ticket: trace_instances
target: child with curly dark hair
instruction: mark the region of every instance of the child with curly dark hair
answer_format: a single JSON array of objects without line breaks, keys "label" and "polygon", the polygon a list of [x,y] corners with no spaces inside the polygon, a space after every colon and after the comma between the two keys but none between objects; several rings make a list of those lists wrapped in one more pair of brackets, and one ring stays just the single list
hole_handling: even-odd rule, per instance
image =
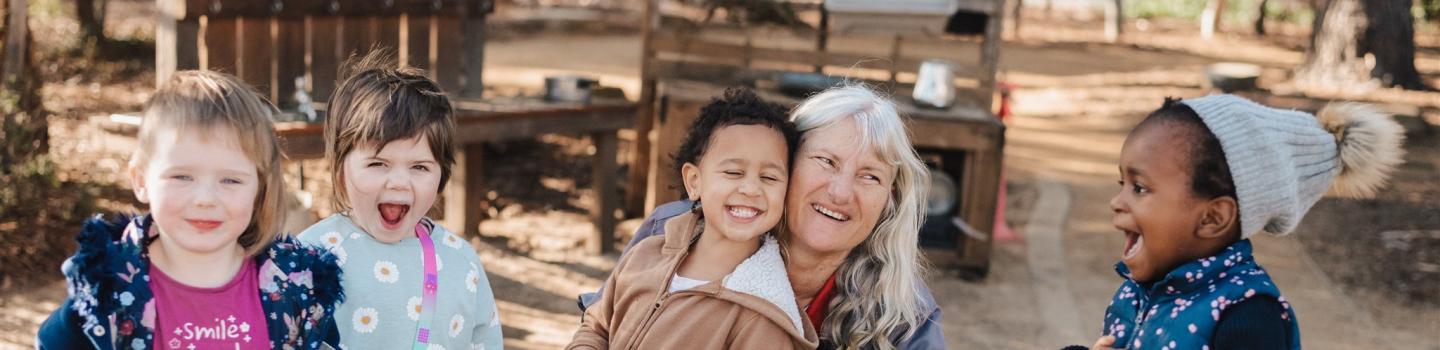
[{"label": "child with curly dark hair", "polygon": [[815,330],[801,315],[786,273],[780,246],[773,233],[782,216],[790,166],[800,133],[787,119],[784,107],[761,100],[752,90],[732,88],[702,108],[675,157],[676,170],[693,205],[691,211],[664,223],[669,234],[644,239],[624,255],[607,281],[600,301],[588,309],[569,349],[660,348],[719,349],[724,348],[814,348],[819,344]]}]

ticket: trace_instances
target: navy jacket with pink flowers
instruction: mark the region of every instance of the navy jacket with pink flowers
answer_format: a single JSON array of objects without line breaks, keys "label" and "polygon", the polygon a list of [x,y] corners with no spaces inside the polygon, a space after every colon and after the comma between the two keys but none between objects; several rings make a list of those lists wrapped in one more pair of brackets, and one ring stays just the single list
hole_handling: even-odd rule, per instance
[{"label": "navy jacket with pink flowers", "polygon": [[[78,238],[79,246],[77,253],[66,261],[62,269],[67,278],[69,297],[42,325],[37,336],[37,349],[160,349],[154,343],[154,299],[149,287],[149,256],[146,248],[158,236],[145,234],[153,221],[149,215],[130,218],[122,217],[107,221],[98,217],[87,220]],[[344,299],[340,283],[340,272],[335,257],[322,248],[302,244],[285,235],[272,243],[266,251],[254,257],[260,270],[258,297],[267,317],[267,327],[271,349],[319,349],[324,343],[334,348],[340,341],[333,317],[335,306]]]},{"label": "navy jacket with pink flowers", "polygon": [[[1114,347],[1124,349],[1216,349],[1231,348],[1300,349],[1299,329],[1294,312],[1265,271],[1253,260],[1251,241],[1240,240],[1213,256],[1192,261],[1175,268],[1159,280],[1151,283],[1139,283],[1130,278],[1129,269],[1122,263],[1117,263],[1116,270],[1125,279],[1106,310],[1104,334],[1116,337]],[[1248,329],[1267,324],[1274,324],[1261,334],[1246,334]]]}]

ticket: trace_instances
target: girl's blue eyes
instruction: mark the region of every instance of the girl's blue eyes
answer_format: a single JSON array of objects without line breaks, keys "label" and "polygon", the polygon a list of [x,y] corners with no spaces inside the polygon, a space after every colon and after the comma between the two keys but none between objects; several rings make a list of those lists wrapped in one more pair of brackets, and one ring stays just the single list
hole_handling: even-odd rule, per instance
[{"label": "girl's blue eyes", "polygon": [[[415,170],[428,172],[431,170],[428,166],[422,165],[416,165],[411,167],[412,170]],[[373,162],[366,165],[367,167],[372,168],[383,167],[387,167],[388,165],[382,162]]]},{"label": "girl's blue eyes", "polygon": [[[193,176],[180,174],[181,175],[173,175],[169,177],[174,180],[190,182],[188,181],[194,181]],[[223,184],[241,184],[244,182],[242,180],[234,178],[223,178],[219,181]]]}]

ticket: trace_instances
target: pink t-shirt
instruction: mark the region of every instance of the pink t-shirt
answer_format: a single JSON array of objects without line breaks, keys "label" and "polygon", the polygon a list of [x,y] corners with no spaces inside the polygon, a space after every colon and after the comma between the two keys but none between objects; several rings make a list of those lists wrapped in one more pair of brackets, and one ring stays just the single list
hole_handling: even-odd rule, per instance
[{"label": "pink t-shirt", "polygon": [[227,349],[269,349],[269,340],[265,315],[259,298],[258,271],[252,259],[245,259],[239,271],[230,282],[216,288],[200,288],[188,286],[172,279],[152,265],[149,284],[155,298],[156,324],[154,349],[162,350]]}]

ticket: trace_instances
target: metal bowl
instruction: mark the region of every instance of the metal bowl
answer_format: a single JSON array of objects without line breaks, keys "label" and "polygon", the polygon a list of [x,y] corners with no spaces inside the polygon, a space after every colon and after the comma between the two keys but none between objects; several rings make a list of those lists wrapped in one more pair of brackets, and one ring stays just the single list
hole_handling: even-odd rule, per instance
[{"label": "metal bowl", "polygon": [[1257,89],[1257,81],[1262,71],[1261,67],[1253,64],[1233,62],[1222,62],[1206,66],[1204,73],[1209,88],[1216,89],[1227,93],[1239,91],[1252,90]]}]

